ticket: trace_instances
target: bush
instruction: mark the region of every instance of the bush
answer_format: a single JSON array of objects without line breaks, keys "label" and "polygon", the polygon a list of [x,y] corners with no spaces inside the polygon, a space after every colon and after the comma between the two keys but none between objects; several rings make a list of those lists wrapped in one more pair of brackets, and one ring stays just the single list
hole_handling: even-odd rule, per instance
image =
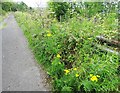
[{"label": "bush", "polygon": [[49,5],[51,11],[55,12],[55,14],[54,14],[59,21],[60,21],[65,18],[65,16],[70,7],[70,4],[66,2],[50,2]]},{"label": "bush", "polygon": [[[62,2],[50,2],[48,3],[50,11],[54,12],[53,17],[55,17],[60,21],[65,21],[69,19],[70,18],[76,17],[77,15],[82,16],[89,18],[93,17],[94,16],[99,13],[100,15],[100,13],[104,15],[105,16],[106,16],[110,13],[114,13],[118,12],[118,3],[116,2],[109,2],[111,3],[107,2],[75,2],[77,1],[71,2],[66,2],[60,1]],[[53,1],[55,0],[50,0]]]},{"label": "bush", "polygon": [[7,12],[14,11],[12,12],[19,11],[25,11],[29,8],[28,7],[24,2],[17,3],[13,2],[0,2],[1,9]]}]

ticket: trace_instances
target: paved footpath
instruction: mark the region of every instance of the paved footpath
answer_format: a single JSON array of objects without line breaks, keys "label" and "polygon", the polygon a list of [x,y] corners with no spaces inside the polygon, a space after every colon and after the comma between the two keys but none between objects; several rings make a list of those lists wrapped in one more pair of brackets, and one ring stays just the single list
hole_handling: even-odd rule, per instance
[{"label": "paved footpath", "polygon": [[46,82],[45,77],[47,76],[40,66],[39,67],[36,61],[35,63],[34,57],[31,52],[29,48],[28,49],[28,45],[27,41],[24,36],[23,33],[19,27],[15,19],[13,14],[11,14],[3,21],[7,24],[6,25],[2,30],[2,91],[48,91],[50,90],[50,86],[44,82]]},{"label": "paved footpath", "polygon": [[[2,77],[1,79],[2,75],[2,31],[0,30],[0,93],[1,93],[2,89]],[[2,24],[2,23],[0,23],[0,28],[1,30]]]}]

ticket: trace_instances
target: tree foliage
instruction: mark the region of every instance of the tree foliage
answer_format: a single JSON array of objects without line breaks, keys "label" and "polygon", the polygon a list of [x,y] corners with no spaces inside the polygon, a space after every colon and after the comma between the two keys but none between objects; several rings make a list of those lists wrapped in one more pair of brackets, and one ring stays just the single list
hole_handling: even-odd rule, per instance
[{"label": "tree foliage", "polygon": [[28,7],[24,2],[17,3],[13,2],[0,2],[0,4],[2,8],[2,10],[7,11],[5,12],[12,11],[18,11],[16,10],[21,11],[26,11]]},{"label": "tree foliage", "polygon": [[61,18],[65,17],[65,15],[70,7],[69,3],[65,2],[64,3],[62,2],[56,2],[58,3],[54,2],[50,2],[49,4],[50,8],[54,13],[55,11],[55,14],[56,18],[60,21]]},{"label": "tree foliage", "polygon": [[112,3],[108,2],[51,2],[49,3],[50,11],[51,9],[54,13],[55,12],[56,17],[59,21],[60,19],[60,17],[65,18],[66,15],[69,19],[70,16],[70,18],[76,15],[77,14],[78,14],[85,17],[91,17],[99,13],[103,14],[107,14],[113,12],[117,12],[117,4],[119,3],[115,2],[110,2]]}]

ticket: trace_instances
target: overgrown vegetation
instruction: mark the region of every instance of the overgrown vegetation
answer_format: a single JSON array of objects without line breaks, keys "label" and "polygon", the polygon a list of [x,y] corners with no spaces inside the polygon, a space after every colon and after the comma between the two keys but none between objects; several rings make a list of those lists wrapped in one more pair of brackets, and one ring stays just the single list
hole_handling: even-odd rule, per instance
[{"label": "overgrown vegetation", "polygon": [[[49,10],[54,12],[54,16],[60,21],[63,21],[63,19],[66,19],[74,17],[77,15],[82,16],[89,18],[96,15],[98,13],[104,14],[105,17],[108,13],[113,13],[118,11],[118,9],[117,2],[110,2],[112,3],[106,2],[77,2],[73,1],[75,2],[63,2],[65,3],[61,2],[50,2],[49,4],[50,8],[51,9]],[[50,1],[55,1],[53,0],[52,0]]]},{"label": "overgrown vegetation", "polygon": [[[89,18],[79,14],[70,18],[65,21],[59,22],[59,19],[49,17],[45,16],[39,16],[39,14],[35,12],[31,14],[24,12],[25,13],[17,12],[16,11],[15,16],[18,22],[29,42],[29,44],[31,48],[35,55],[35,56],[39,63],[45,66],[47,72],[51,79],[53,86],[53,90],[59,92],[63,91],[78,92],[76,91],[85,92],[97,92],[99,91],[108,92],[112,91],[115,92],[119,91],[120,84],[119,79],[120,81],[119,74],[120,76],[119,67],[119,60],[118,55],[103,51],[102,51],[94,45],[100,43],[96,40],[96,36],[101,35],[103,35],[108,38],[113,38],[114,40],[118,33],[117,31],[118,29],[118,21],[117,14],[114,10],[114,12],[107,13],[105,17],[100,13],[94,13],[94,15]],[[63,5],[66,4],[67,3],[63,3]],[[92,6],[91,2],[89,4]],[[57,16],[61,15],[61,11],[59,15]],[[116,50],[116,48],[113,49]]]},{"label": "overgrown vegetation", "polygon": [[25,11],[29,8],[28,7],[24,2],[17,3],[13,2],[0,2],[0,7],[1,5],[2,10],[7,12],[11,11],[15,12],[16,11]]},{"label": "overgrown vegetation", "polygon": [[27,11],[33,11],[32,7],[28,7],[24,2],[18,2],[20,3],[14,2],[6,2],[8,1],[4,2],[6,1],[0,1],[0,22],[3,21],[3,20],[7,15],[8,14],[11,12],[20,11],[24,12]]}]

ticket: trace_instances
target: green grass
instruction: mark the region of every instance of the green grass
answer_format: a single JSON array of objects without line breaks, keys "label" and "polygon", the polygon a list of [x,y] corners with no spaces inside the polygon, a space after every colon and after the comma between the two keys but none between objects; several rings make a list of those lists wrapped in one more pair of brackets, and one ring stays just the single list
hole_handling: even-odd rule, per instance
[{"label": "green grass", "polygon": [[[69,91],[73,92],[78,91],[93,91],[91,92],[104,91],[108,92],[111,91],[119,91],[118,87],[119,85],[119,70],[117,70],[117,69],[119,65],[119,60],[117,55],[110,53],[102,51],[94,46],[94,43],[98,43],[96,39],[96,36],[101,35],[101,34],[108,38],[114,38],[117,34],[117,25],[116,14],[114,13],[108,15],[101,20],[101,17],[98,13],[95,17],[98,19],[95,23],[94,20],[94,16],[89,22],[89,20],[83,17],[75,17],[71,19],[66,22],[59,22],[54,18],[48,18],[45,16],[39,16],[38,14],[34,13],[31,14],[27,13],[16,12],[15,15],[17,21],[24,32],[24,33],[28,40],[30,46],[38,62],[39,63],[44,66],[49,76],[50,76],[54,91]],[[44,23],[44,28],[43,26]]]},{"label": "green grass", "polygon": [[0,21],[1,23],[8,14],[6,11],[2,10],[1,5],[0,7],[0,11],[1,11],[0,17]]},{"label": "green grass", "polygon": [[4,23],[0,26],[0,30],[6,27],[6,25],[8,24]]},{"label": "green grass", "polygon": [[2,18],[4,17],[0,16],[0,22],[4,19]]}]

